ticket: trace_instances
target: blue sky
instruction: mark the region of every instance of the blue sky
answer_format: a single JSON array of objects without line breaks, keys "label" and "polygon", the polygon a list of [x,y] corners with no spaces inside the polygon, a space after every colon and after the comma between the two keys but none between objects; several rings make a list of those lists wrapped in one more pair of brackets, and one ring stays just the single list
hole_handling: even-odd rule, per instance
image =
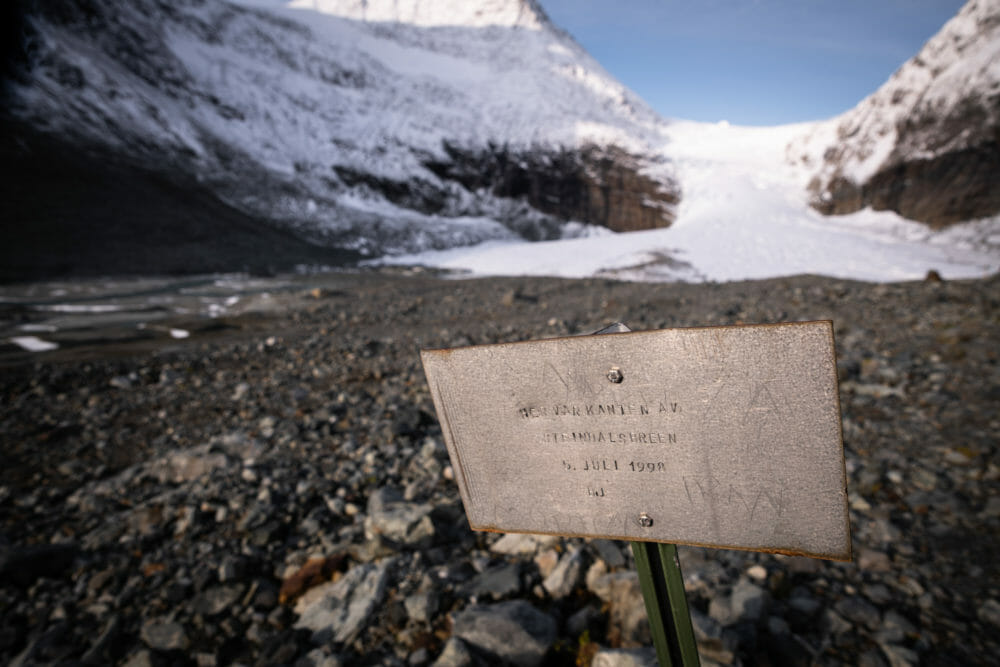
[{"label": "blue sky", "polygon": [[572,35],[604,67],[666,117],[749,125],[771,125],[828,118],[847,110],[880,86],[903,62],[915,54],[965,2],[957,0],[539,0],[553,21]]}]

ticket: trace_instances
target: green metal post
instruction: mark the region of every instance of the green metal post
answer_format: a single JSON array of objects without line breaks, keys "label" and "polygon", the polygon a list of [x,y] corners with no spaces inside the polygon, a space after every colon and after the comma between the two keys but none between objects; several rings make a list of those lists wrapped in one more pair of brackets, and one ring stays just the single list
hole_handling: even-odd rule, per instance
[{"label": "green metal post", "polygon": [[658,660],[661,667],[698,667],[700,663],[675,545],[633,541],[632,547]]}]

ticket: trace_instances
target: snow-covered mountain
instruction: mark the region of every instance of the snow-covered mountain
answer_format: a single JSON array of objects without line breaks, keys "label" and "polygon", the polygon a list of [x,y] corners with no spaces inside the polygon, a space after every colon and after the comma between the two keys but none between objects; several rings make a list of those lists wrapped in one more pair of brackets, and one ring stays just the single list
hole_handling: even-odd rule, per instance
[{"label": "snow-covered mountain", "polygon": [[376,254],[448,247],[495,239],[551,239],[584,232],[594,225],[620,230],[663,228],[672,222],[680,191],[662,150],[665,123],[552,23],[533,0],[182,0],[63,0],[41,3],[25,18],[26,59],[6,107],[21,127],[38,129],[77,150],[115,156],[150,170],[193,176],[201,187],[241,213],[287,227],[310,242]]},{"label": "snow-covered mountain", "polygon": [[806,165],[815,174],[809,185],[813,205],[823,213],[843,214],[869,207],[879,210],[892,210],[910,219],[923,221],[936,227],[1000,213],[1000,0],[970,0],[916,55],[900,67],[884,85],[846,114],[818,125],[789,146],[789,157]]},{"label": "snow-covered mountain", "polygon": [[299,263],[336,264],[347,252],[487,274],[597,275],[638,280],[731,280],[811,273],[869,280],[919,279],[932,268],[947,278],[986,275],[1000,269],[1000,215],[938,231],[900,216],[938,223],[996,214],[997,182],[997,4],[974,0],[880,91],[839,119],[777,128],[744,128],[662,119],[612,77],[528,0],[45,0],[20,19],[23,49],[3,67],[9,73],[0,112],[0,281],[60,275],[279,270]]}]

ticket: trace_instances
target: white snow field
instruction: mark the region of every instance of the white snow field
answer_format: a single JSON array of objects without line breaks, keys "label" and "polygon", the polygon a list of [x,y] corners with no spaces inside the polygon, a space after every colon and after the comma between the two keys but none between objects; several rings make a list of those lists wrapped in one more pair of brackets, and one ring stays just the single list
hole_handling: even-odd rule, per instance
[{"label": "white snow field", "polygon": [[637,281],[729,281],[809,274],[882,282],[922,279],[931,268],[950,279],[980,277],[1000,271],[1000,217],[962,224],[937,233],[893,213],[865,210],[848,216],[824,217],[807,205],[806,180],[812,175],[784,158],[789,141],[816,127],[812,124],[757,128],[679,121],[669,122],[663,153],[672,159],[683,190],[676,222],[668,229],[618,234],[604,231],[582,238],[536,243],[491,241],[476,246],[383,258],[380,263],[411,264],[467,272],[474,275],[604,276]]}]

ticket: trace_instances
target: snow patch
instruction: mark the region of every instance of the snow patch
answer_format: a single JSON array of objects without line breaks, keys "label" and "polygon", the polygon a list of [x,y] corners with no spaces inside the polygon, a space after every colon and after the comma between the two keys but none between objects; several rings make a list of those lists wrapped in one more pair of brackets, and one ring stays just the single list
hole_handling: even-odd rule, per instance
[{"label": "snow patch", "polygon": [[58,349],[58,344],[41,339],[35,336],[17,336],[9,338],[9,341],[19,346],[23,349],[32,352],[43,352]]}]

